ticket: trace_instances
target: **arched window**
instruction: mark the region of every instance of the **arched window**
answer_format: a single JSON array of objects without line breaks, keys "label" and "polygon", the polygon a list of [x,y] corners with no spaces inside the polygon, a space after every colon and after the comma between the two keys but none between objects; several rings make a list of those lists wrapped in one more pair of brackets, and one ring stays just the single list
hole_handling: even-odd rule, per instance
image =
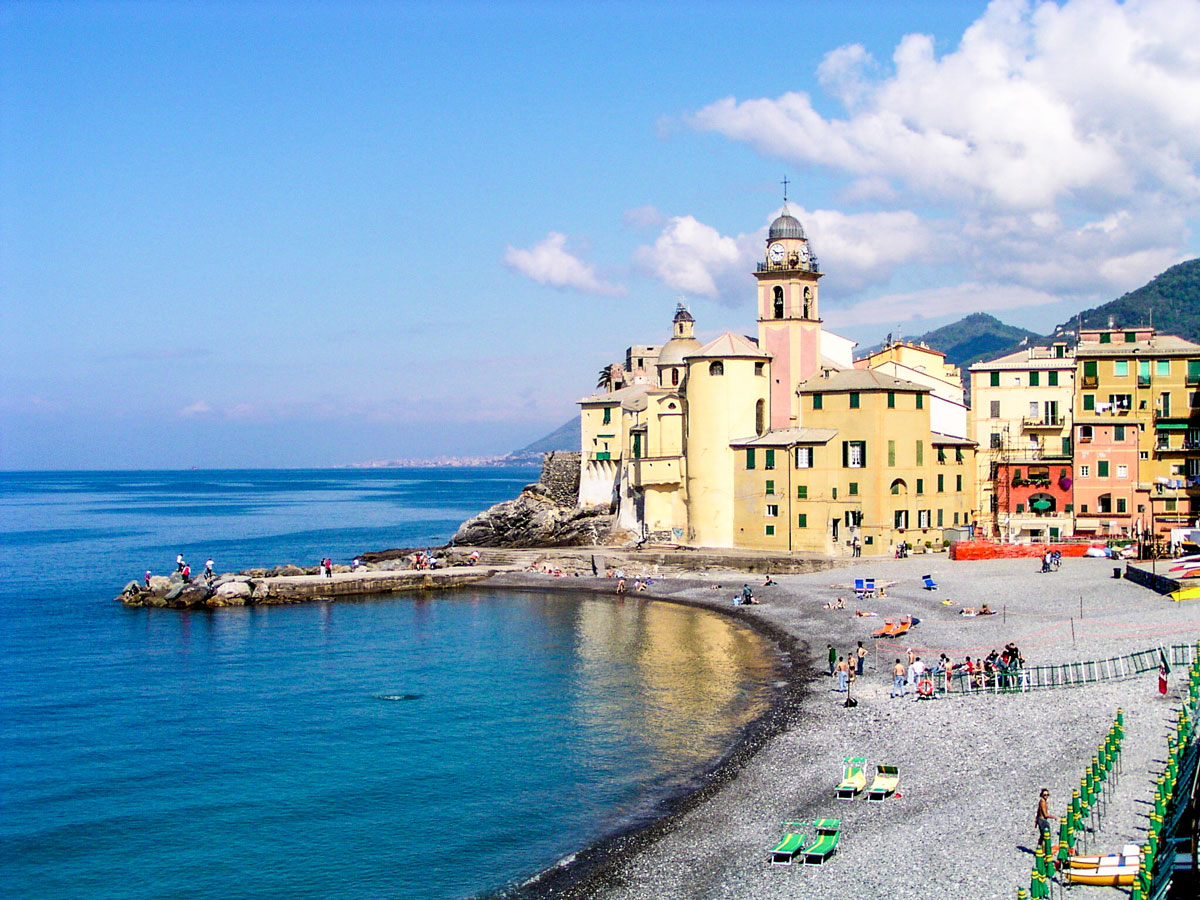
[{"label": "arched window", "polygon": [[679,370],[676,368],[672,368],[671,373],[671,380],[672,386],[678,386],[679,382]]},{"label": "arched window", "polygon": [[711,363],[710,362],[709,371],[710,376],[723,376],[724,372],[723,361],[715,361]]},{"label": "arched window", "polygon": [[1053,495],[1043,492],[1039,492],[1029,496],[1028,501],[1029,509],[1036,514],[1047,514],[1055,512],[1057,507],[1056,499]]},{"label": "arched window", "polygon": [[782,319],[784,316],[784,300],[783,289],[779,286],[775,286],[773,290],[773,314],[775,319]]},{"label": "arched window", "polygon": [[804,304],[803,305],[803,318],[810,318],[810,311],[812,296],[811,286],[805,286],[803,293]]},{"label": "arched window", "polygon": [[890,490],[891,494],[896,495],[907,495],[907,486],[903,479],[896,479],[891,483]]},{"label": "arched window", "polygon": [[756,403],[755,410],[756,433],[761,436],[765,431],[765,400],[759,399]]}]

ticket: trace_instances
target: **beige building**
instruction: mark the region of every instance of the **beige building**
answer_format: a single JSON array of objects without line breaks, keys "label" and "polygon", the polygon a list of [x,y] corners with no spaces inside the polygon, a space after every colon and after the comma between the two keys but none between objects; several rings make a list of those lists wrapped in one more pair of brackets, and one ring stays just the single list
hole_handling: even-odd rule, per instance
[{"label": "beige building", "polygon": [[753,273],[757,283],[757,337],[726,333],[700,346],[689,311],[677,309],[670,339],[664,345],[635,345],[626,356],[626,368],[635,372],[654,352],[654,379],[634,379],[622,388],[581,399],[582,447],[580,503],[615,508],[621,524],[643,538],[698,547],[735,547],[829,554],[888,554],[901,540],[920,546],[942,540],[941,529],[974,521],[974,444],[966,438],[961,379],[940,353],[914,345],[893,345],[857,364],[853,358],[854,342],[824,330],[819,313],[820,267],[801,225],[786,209],[769,228],[763,260]]},{"label": "beige building", "polygon": [[1074,533],[1072,415],[1075,386],[1075,356],[1064,341],[1048,347],[1029,347],[989,362],[970,366],[971,392],[970,437],[976,442],[979,528],[983,536],[1005,541],[1036,541],[1065,537]]}]

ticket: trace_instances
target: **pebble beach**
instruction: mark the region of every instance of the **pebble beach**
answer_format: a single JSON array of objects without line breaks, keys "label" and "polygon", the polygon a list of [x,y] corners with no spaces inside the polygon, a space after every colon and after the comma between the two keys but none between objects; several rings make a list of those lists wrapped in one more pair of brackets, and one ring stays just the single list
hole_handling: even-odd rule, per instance
[{"label": "pebble beach", "polygon": [[[773,578],[778,584],[762,587],[763,578],[719,569],[658,579],[644,596],[725,609],[748,582],[760,604],[735,611],[790,642],[794,669],[780,723],[750,751],[743,754],[695,801],[640,835],[613,842],[586,879],[548,881],[542,895],[629,900],[636,898],[738,898],[929,897],[1011,898],[1028,883],[1037,837],[1033,821],[1040,787],[1051,789],[1051,812],[1060,816],[1120,707],[1127,727],[1120,781],[1111,792],[1106,813],[1083,849],[1103,853],[1144,840],[1155,779],[1163,767],[1165,735],[1180,709],[1178,676],[1161,697],[1155,671],[1119,680],[1023,693],[891,698],[891,665],[910,648],[931,664],[945,651],[957,664],[1015,641],[1030,667],[1093,659],[1200,640],[1200,603],[1178,603],[1132,583],[1114,579],[1110,560],[1065,559],[1059,572],[1041,575],[1035,559],[952,562],[940,555],[900,560],[862,560],[849,567]],[[770,865],[769,851],[781,839],[783,821],[835,818],[843,823],[838,851],[821,867]],[[877,763],[899,766],[901,778],[898,794],[881,804],[834,799],[844,756],[863,756],[871,773]],[[865,672],[851,688],[858,705],[848,710],[827,672],[827,642],[845,654],[862,641],[869,651]],[[605,579],[573,578],[551,586],[543,575],[499,575],[504,583],[606,591]],[[920,623],[898,642],[871,638],[886,618],[919,617]],[[855,600],[853,580],[869,576],[886,587],[886,598]],[[966,618],[958,610],[987,604],[997,615]],[[1077,887],[1072,892],[1080,897],[1111,895],[1112,888]],[[924,590],[924,574],[932,574],[940,589]],[[846,609],[822,608],[842,596]],[[855,609],[877,613],[876,617],[855,617]]]}]

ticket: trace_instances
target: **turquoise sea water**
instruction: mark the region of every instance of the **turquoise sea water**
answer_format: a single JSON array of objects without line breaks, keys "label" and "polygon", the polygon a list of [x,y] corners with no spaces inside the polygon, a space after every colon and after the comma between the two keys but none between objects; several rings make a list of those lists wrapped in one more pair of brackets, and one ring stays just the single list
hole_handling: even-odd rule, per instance
[{"label": "turquoise sea water", "polygon": [[190,612],[125,609],[110,598],[147,568],[166,574],[181,551],[197,571],[212,554],[220,571],[287,562],[311,565],[324,555],[344,562],[362,550],[443,543],[460,521],[537,477],[532,470],[449,469],[0,474],[0,896],[18,898],[455,898],[501,891],[607,834],[647,820],[725,752],[738,731],[768,704],[777,661],[760,637],[715,614],[664,604],[482,589],[328,604]]}]

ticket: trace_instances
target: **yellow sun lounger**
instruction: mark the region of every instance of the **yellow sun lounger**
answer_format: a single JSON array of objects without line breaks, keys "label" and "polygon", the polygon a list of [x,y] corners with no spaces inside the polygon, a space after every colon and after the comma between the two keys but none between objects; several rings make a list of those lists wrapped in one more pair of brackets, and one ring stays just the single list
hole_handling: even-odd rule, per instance
[{"label": "yellow sun lounger", "polygon": [[877,773],[867,793],[867,802],[882,802],[888,797],[892,796],[898,788],[899,782],[899,767],[886,765],[877,765]]},{"label": "yellow sun lounger", "polygon": [[781,841],[771,852],[773,865],[790,865],[795,855],[800,852],[806,846],[806,835],[804,831],[812,825],[806,822],[789,822],[784,823],[785,833]]},{"label": "yellow sun lounger", "polygon": [[843,778],[836,790],[836,799],[852,800],[866,788],[866,774],[865,759],[847,757],[844,761]]},{"label": "yellow sun lounger", "polygon": [[840,835],[840,820],[820,819],[813,824],[817,834],[817,840],[803,851],[805,866],[820,866],[836,851]]}]

